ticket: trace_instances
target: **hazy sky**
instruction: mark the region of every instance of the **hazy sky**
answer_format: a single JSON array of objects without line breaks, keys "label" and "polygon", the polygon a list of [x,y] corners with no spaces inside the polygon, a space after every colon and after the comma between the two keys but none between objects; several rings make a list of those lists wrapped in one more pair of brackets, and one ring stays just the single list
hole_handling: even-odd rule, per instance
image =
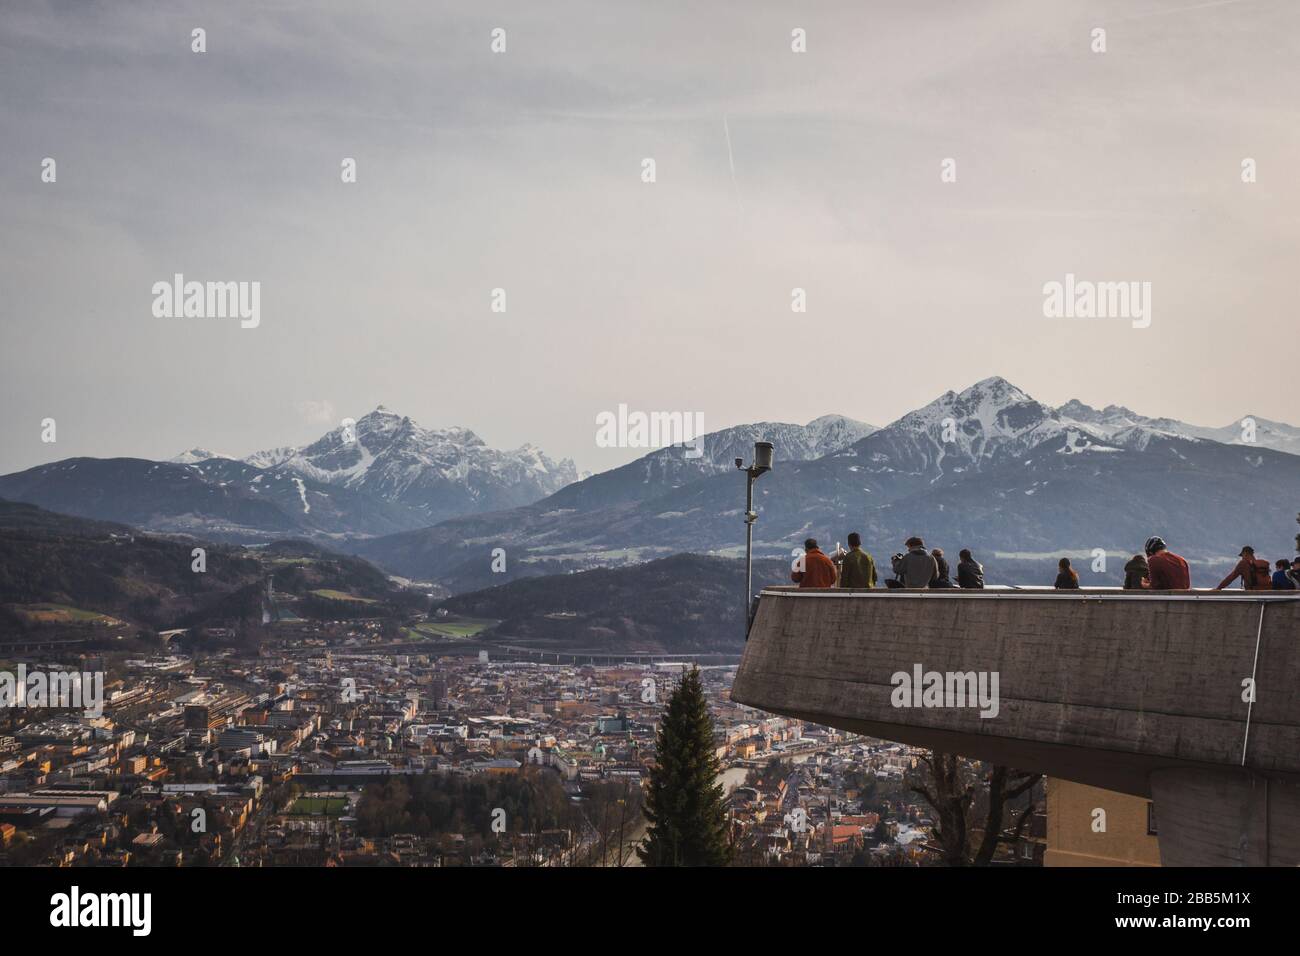
[{"label": "hazy sky", "polygon": [[[702,412],[708,429],[762,418],[802,422],[833,410],[881,425],[943,392],[998,373],[1052,405],[1073,397],[1218,426],[1248,413],[1297,422],[1296,281],[1300,228],[1300,8],[1291,0],[1067,2],[572,2],[40,2],[0,0],[0,472],[76,455],[166,457],[197,444],[232,454],[309,440],[382,402],[428,426],[465,425],[499,448],[530,442],[598,471],[642,453],[595,447],[595,415],[616,408]],[[180,271],[188,280],[261,282],[261,326],[242,330],[237,320],[154,318],[152,286]],[[1153,322],[1043,318],[1043,285],[1069,272],[1085,280],[1151,282]],[[57,444],[41,444],[41,419],[57,420]],[[807,289],[808,313],[791,313],[793,287]],[[343,158],[356,158],[358,182],[341,182]],[[492,289],[506,289],[507,312],[489,310]],[[791,52],[792,29],[806,29],[807,53]],[[207,53],[191,52],[193,28],[206,29]],[[57,160],[57,182],[41,182],[43,158]],[[957,182],[940,182],[944,158],[956,159]],[[1245,157],[1257,161],[1258,182],[1241,182]],[[657,182],[641,182],[644,157],[656,160]],[[490,51],[493,28],[506,30],[506,52]],[[1106,29],[1106,53],[1092,52],[1095,27]]]}]

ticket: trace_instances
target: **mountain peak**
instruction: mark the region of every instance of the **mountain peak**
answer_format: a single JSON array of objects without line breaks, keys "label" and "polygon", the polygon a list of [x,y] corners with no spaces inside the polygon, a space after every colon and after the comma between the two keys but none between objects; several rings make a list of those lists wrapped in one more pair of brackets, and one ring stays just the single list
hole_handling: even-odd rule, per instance
[{"label": "mountain peak", "polygon": [[1096,423],[1107,422],[1130,423],[1148,420],[1122,405],[1110,404],[1100,410],[1074,398],[1057,407],[1056,411],[1064,417],[1078,421]]},{"label": "mountain peak", "polygon": [[843,423],[849,423],[869,428],[873,427],[861,421],[844,415],[834,413],[830,413],[818,417],[808,422],[804,427],[811,428],[824,427],[832,425],[839,425]]},{"label": "mountain peak", "polygon": [[419,515],[422,522],[433,523],[454,516],[530,503],[550,494],[577,478],[576,468],[570,460],[553,461],[533,445],[510,451],[491,449],[479,436],[465,427],[428,428],[380,403],[348,429],[340,425],[307,446],[259,453],[246,459],[248,463],[315,482],[365,493]]},{"label": "mountain peak", "polygon": [[1009,427],[1018,431],[1037,420],[1055,417],[1055,412],[1000,376],[993,376],[975,383],[960,392],[948,391],[925,406],[900,418],[894,425],[910,429],[924,428],[948,418],[960,425],[964,421],[978,421],[984,432],[1004,430]]},{"label": "mountain peak", "polygon": [[972,398],[978,396],[988,396],[1013,402],[1032,400],[1024,391],[1001,376],[994,375],[978,381],[961,392],[958,397],[963,398]]},{"label": "mountain peak", "polygon": [[233,457],[196,446],[168,459],[168,463],[187,464],[192,464],[216,458],[224,459]]},{"label": "mountain peak", "polygon": [[855,445],[857,454],[871,462],[862,466],[868,472],[925,475],[934,481],[949,471],[979,470],[985,462],[1018,454],[1061,433],[1063,426],[1056,411],[1037,401],[1001,376],[990,376],[958,392],[948,391],[923,407],[909,413]]}]

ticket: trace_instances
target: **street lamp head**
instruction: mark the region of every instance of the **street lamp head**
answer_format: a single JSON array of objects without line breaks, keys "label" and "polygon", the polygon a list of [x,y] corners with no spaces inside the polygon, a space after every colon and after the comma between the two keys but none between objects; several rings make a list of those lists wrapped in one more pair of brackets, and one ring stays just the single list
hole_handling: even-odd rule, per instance
[{"label": "street lamp head", "polygon": [[757,441],[754,447],[754,469],[756,476],[772,470],[774,448],[773,443],[765,441]]}]

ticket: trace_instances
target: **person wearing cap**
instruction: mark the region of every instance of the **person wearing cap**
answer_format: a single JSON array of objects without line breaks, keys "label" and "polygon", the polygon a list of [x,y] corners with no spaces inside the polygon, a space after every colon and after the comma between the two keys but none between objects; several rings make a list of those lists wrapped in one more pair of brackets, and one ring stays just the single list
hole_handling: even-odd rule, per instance
[{"label": "person wearing cap", "polygon": [[836,568],[831,559],[819,549],[817,539],[809,538],[804,543],[805,551],[799,569],[792,572],[791,578],[802,588],[835,588],[837,575]]},{"label": "person wearing cap", "polygon": [[1245,590],[1272,590],[1272,581],[1267,561],[1257,560],[1252,546],[1243,546],[1239,554],[1239,560],[1227,577],[1216,586],[1216,590],[1224,589],[1240,576]]},{"label": "person wearing cap", "polygon": [[907,539],[905,545],[908,549],[907,554],[896,555],[891,563],[897,579],[904,588],[928,588],[937,577],[939,569],[937,561],[926,549],[923,540],[919,537],[914,536]]},{"label": "person wearing cap", "polygon": [[1151,536],[1145,543],[1144,550],[1147,557],[1149,589],[1156,590],[1190,590],[1190,571],[1186,560],[1168,550],[1164,540],[1158,536]]}]

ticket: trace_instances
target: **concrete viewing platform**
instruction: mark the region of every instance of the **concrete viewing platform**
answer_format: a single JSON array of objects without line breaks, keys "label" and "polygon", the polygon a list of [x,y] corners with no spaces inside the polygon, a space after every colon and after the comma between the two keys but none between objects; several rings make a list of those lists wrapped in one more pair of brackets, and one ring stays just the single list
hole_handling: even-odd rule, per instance
[{"label": "concrete viewing platform", "polygon": [[1300,592],[1073,590],[819,590],[778,587],[763,589],[731,698],[750,706],[871,736],[952,753],[1154,799],[1165,865],[1300,865]]}]

